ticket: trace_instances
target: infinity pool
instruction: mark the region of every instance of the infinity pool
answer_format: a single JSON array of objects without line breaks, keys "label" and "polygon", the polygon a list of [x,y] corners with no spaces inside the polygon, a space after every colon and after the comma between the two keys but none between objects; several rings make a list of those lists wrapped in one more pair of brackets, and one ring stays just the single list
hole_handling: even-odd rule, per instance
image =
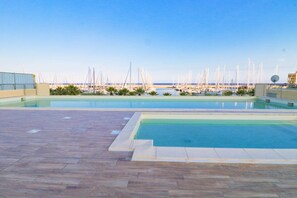
[{"label": "infinity pool", "polygon": [[297,121],[245,120],[189,120],[167,119],[143,119],[134,139],[144,139],[153,140],[154,146],[179,147],[199,147],[222,148],[297,148]]},{"label": "infinity pool", "polygon": [[105,98],[81,98],[80,97],[67,99],[67,98],[60,99],[58,98],[34,99],[21,102],[21,101],[14,102],[2,104],[0,102],[0,107],[29,107],[38,108],[42,107],[59,108],[164,108],[187,109],[296,109],[296,107],[289,107],[285,104],[271,103],[266,103],[265,101],[254,99],[250,99],[244,100],[239,98],[230,100],[225,100],[221,98],[216,98],[208,100],[198,99],[168,99],[164,98],[160,99],[148,98]]}]

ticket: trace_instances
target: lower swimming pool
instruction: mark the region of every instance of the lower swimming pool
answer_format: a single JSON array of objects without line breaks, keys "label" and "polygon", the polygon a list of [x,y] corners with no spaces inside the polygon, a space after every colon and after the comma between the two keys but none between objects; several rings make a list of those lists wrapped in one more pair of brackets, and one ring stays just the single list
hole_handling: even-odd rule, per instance
[{"label": "lower swimming pool", "polygon": [[297,149],[297,121],[275,120],[213,120],[169,119],[143,119],[141,122],[135,137],[135,139],[142,139],[153,140],[154,146],[169,147],[199,147],[222,148],[284,148]]}]

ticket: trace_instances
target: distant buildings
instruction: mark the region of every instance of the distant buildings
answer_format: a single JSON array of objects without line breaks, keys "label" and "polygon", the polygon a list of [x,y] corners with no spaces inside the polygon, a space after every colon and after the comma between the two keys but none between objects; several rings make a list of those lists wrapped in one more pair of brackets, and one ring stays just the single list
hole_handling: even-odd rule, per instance
[{"label": "distant buildings", "polygon": [[297,71],[294,73],[289,73],[288,76],[288,84],[294,85],[292,84],[296,85],[297,83]]}]

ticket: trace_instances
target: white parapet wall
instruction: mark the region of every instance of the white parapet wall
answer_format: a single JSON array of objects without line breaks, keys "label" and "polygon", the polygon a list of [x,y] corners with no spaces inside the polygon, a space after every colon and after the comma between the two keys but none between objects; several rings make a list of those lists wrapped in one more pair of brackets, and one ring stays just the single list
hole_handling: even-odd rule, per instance
[{"label": "white parapet wall", "polygon": [[47,83],[40,83],[36,84],[36,95],[39,96],[49,96],[50,94],[49,84]]},{"label": "white parapet wall", "polygon": [[267,84],[256,84],[255,87],[255,96],[258,97],[266,97],[266,92],[269,85]]},{"label": "white parapet wall", "polygon": [[36,88],[34,89],[26,89],[8,90],[0,90],[0,98],[9,98],[14,97],[31,96],[49,96],[50,94],[49,88],[49,84],[47,83],[39,83],[41,84],[36,84]]},{"label": "white parapet wall", "polygon": [[296,102],[297,98],[297,89],[271,89],[266,92],[273,95],[275,95],[276,98],[280,99],[295,100]]},{"label": "white parapet wall", "polygon": [[271,88],[270,89],[269,84],[256,84],[255,87],[255,96],[258,97],[269,97],[278,99],[293,100],[297,100],[297,89],[291,88]]},{"label": "white parapet wall", "polygon": [[9,98],[13,97],[30,96],[35,96],[36,94],[36,89],[20,89],[18,90],[0,90],[0,98]]}]

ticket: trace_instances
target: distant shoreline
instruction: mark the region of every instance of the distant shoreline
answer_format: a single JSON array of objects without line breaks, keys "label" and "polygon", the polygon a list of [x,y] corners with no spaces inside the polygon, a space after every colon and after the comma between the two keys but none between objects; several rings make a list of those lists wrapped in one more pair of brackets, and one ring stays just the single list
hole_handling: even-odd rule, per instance
[{"label": "distant shoreline", "polygon": [[[92,83],[48,83],[51,85],[67,85],[71,84],[76,85],[84,85],[88,84],[92,85]],[[153,83],[153,85],[170,86],[176,86],[177,84],[175,83]],[[183,84],[192,85],[198,85],[198,83],[178,83],[179,86],[180,85],[185,85]],[[220,83],[220,85],[237,85],[237,83]],[[104,85],[120,85],[123,83],[106,83]],[[275,83],[275,85],[287,85],[287,83]],[[132,83],[132,85],[143,85],[140,83]],[[238,83],[238,85],[245,85],[248,83]],[[208,83],[208,85],[216,85],[216,83]],[[273,84],[271,83],[255,83],[258,84]],[[251,82],[250,85],[253,85]],[[98,83],[95,84],[98,85]],[[129,85],[129,84],[130,83],[126,84]]]}]

